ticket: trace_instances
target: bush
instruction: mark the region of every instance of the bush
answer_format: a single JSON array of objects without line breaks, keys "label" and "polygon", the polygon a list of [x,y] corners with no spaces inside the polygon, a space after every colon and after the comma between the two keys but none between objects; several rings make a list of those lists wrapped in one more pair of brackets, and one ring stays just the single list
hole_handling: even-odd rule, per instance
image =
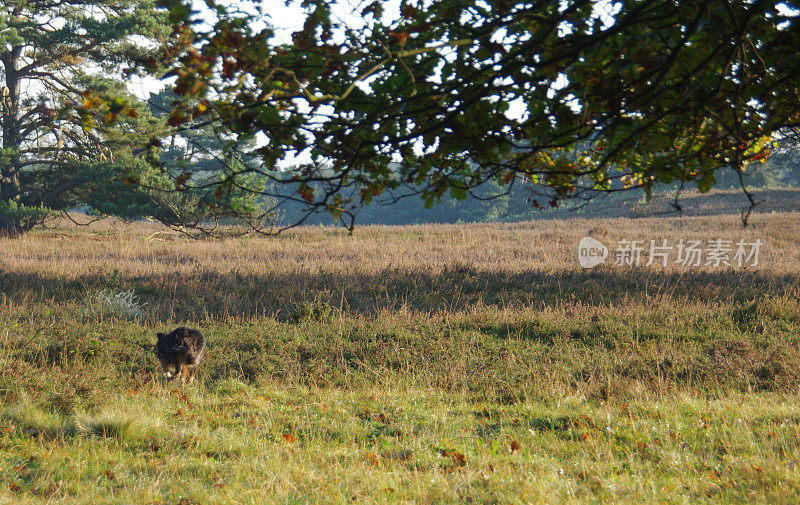
[{"label": "bush", "polygon": [[111,315],[127,319],[139,319],[144,318],[146,314],[145,309],[146,304],[138,301],[138,297],[133,290],[123,291],[113,291],[109,289],[102,289],[89,296],[86,301],[86,307],[90,313],[98,315]]},{"label": "bush", "polygon": [[334,308],[326,302],[316,300],[314,301],[304,301],[296,306],[290,317],[291,321],[296,323],[298,322],[311,320],[312,321],[328,322],[333,319]]},{"label": "bush", "polygon": [[28,206],[12,201],[8,202],[0,202],[0,235],[15,237],[25,232],[44,220],[50,214],[50,209],[43,206]]}]

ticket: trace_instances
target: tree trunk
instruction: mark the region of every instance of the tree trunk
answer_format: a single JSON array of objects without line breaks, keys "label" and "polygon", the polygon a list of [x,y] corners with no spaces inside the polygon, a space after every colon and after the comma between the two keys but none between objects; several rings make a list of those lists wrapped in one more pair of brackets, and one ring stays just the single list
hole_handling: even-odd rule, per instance
[{"label": "tree trunk", "polygon": [[[5,72],[5,84],[2,88],[0,110],[2,114],[2,136],[3,160],[0,165],[0,205],[20,204],[21,198],[20,175],[21,161],[19,152],[21,144],[18,115],[19,109],[19,89],[20,77],[17,66],[21,53],[22,47],[16,46],[1,56]],[[19,236],[30,228],[28,224],[10,215],[0,215],[0,234],[6,236]]]}]

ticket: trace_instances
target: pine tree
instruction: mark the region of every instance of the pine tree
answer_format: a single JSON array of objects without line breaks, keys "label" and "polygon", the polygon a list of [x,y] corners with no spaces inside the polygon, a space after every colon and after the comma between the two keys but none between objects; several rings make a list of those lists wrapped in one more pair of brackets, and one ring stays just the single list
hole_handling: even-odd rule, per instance
[{"label": "pine tree", "polygon": [[[171,33],[166,17],[152,0],[99,0],[95,1],[53,0],[6,0],[0,7],[0,121],[2,125],[2,145],[0,151],[0,235],[17,236],[27,231],[53,210],[86,202],[93,195],[103,194],[106,202],[110,201],[105,183],[120,183],[120,163],[133,163],[132,149],[147,142],[146,135],[155,134],[161,123],[140,107],[129,106],[133,99],[121,81],[122,74],[150,55]],[[89,107],[102,102],[104,107]]]}]

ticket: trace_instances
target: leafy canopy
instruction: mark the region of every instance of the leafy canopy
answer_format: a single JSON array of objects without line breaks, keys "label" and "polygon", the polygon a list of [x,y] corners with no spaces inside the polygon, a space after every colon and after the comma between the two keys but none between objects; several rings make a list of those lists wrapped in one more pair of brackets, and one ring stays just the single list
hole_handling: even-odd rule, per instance
[{"label": "leafy canopy", "polygon": [[[271,180],[264,192],[305,203],[309,213],[324,209],[343,219],[378,196],[420,194],[429,205],[446,195],[463,199],[475,188],[490,181],[503,185],[528,184],[554,205],[563,199],[634,187],[650,191],[657,182],[693,182],[702,192],[714,185],[716,172],[727,167],[741,174],[749,163],[767,159],[775,137],[796,135],[800,120],[800,35],[797,3],[779,1],[670,0],[529,2],[510,0],[402,1],[398,13],[384,12],[383,2],[361,3],[359,12],[342,16],[343,3],[320,0],[304,0],[305,23],[288,43],[277,43],[268,19],[207,1],[213,15],[194,12],[186,0],[165,0],[174,28],[172,42],[159,63],[171,67],[175,93],[184,98],[169,115],[173,127],[212,123],[227,140],[226,153],[245,153],[259,160],[239,173],[231,171],[224,184],[235,185],[240,174],[257,173]],[[280,163],[298,156],[304,163],[289,170]]]}]

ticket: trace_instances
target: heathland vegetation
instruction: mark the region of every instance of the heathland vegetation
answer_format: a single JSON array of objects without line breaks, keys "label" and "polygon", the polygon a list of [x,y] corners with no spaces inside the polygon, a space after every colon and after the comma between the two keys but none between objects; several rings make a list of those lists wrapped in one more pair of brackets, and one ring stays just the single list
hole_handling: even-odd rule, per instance
[{"label": "heathland vegetation", "polygon": [[[334,228],[301,228],[276,238],[236,237],[212,241],[195,241],[151,224],[104,221],[82,230],[61,223],[0,243],[0,470],[2,503],[131,503],[442,502],[790,503],[800,499],[797,392],[800,381],[800,278],[798,213],[758,214],[746,230],[737,216],[542,221],[526,223],[357,228],[353,236]],[[604,266],[582,271],[577,263],[576,242],[587,234],[612,247],[620,240],[762,240],[759,265],[746,267]],[[196,325],[206,334],[209,350],[196,384],[180,390],[164,382],[153,349],[155,334],[181,324]]]},{"label": "heathland vegetation", "polygon": [[[796,182],[800,123],[800,60],[796,2],[657,0],[636,2],[574,1],[228,2],[177,0],[5,0],[0,7],[0,503],[142,503],[182,505],[222,503],[607,503],[800,503],[799,413],[800,233]],[[715,262],[616,265],[613,256],[603,265],[581,270],[576,247],[584,236],[594,252],[624,244],[695,244],[714,252]],[[205,357],[194,384],[183,388],[164,382],[154,351],[156,335],[182,324],[206,335]],[[720,262],[722,248],[760,244],[758,262]],[[353,226],[357,223],[404,223],[477,221],[470,225]],[[295,28],[273,8],[295,3]],[[321,215],[345,227],[301,227]],[[117,217],[77,228],[72,223],[111,215]],[[565,202],[574,209],[539,212]],[[680,208],[684,216],[657,217]]]}]

